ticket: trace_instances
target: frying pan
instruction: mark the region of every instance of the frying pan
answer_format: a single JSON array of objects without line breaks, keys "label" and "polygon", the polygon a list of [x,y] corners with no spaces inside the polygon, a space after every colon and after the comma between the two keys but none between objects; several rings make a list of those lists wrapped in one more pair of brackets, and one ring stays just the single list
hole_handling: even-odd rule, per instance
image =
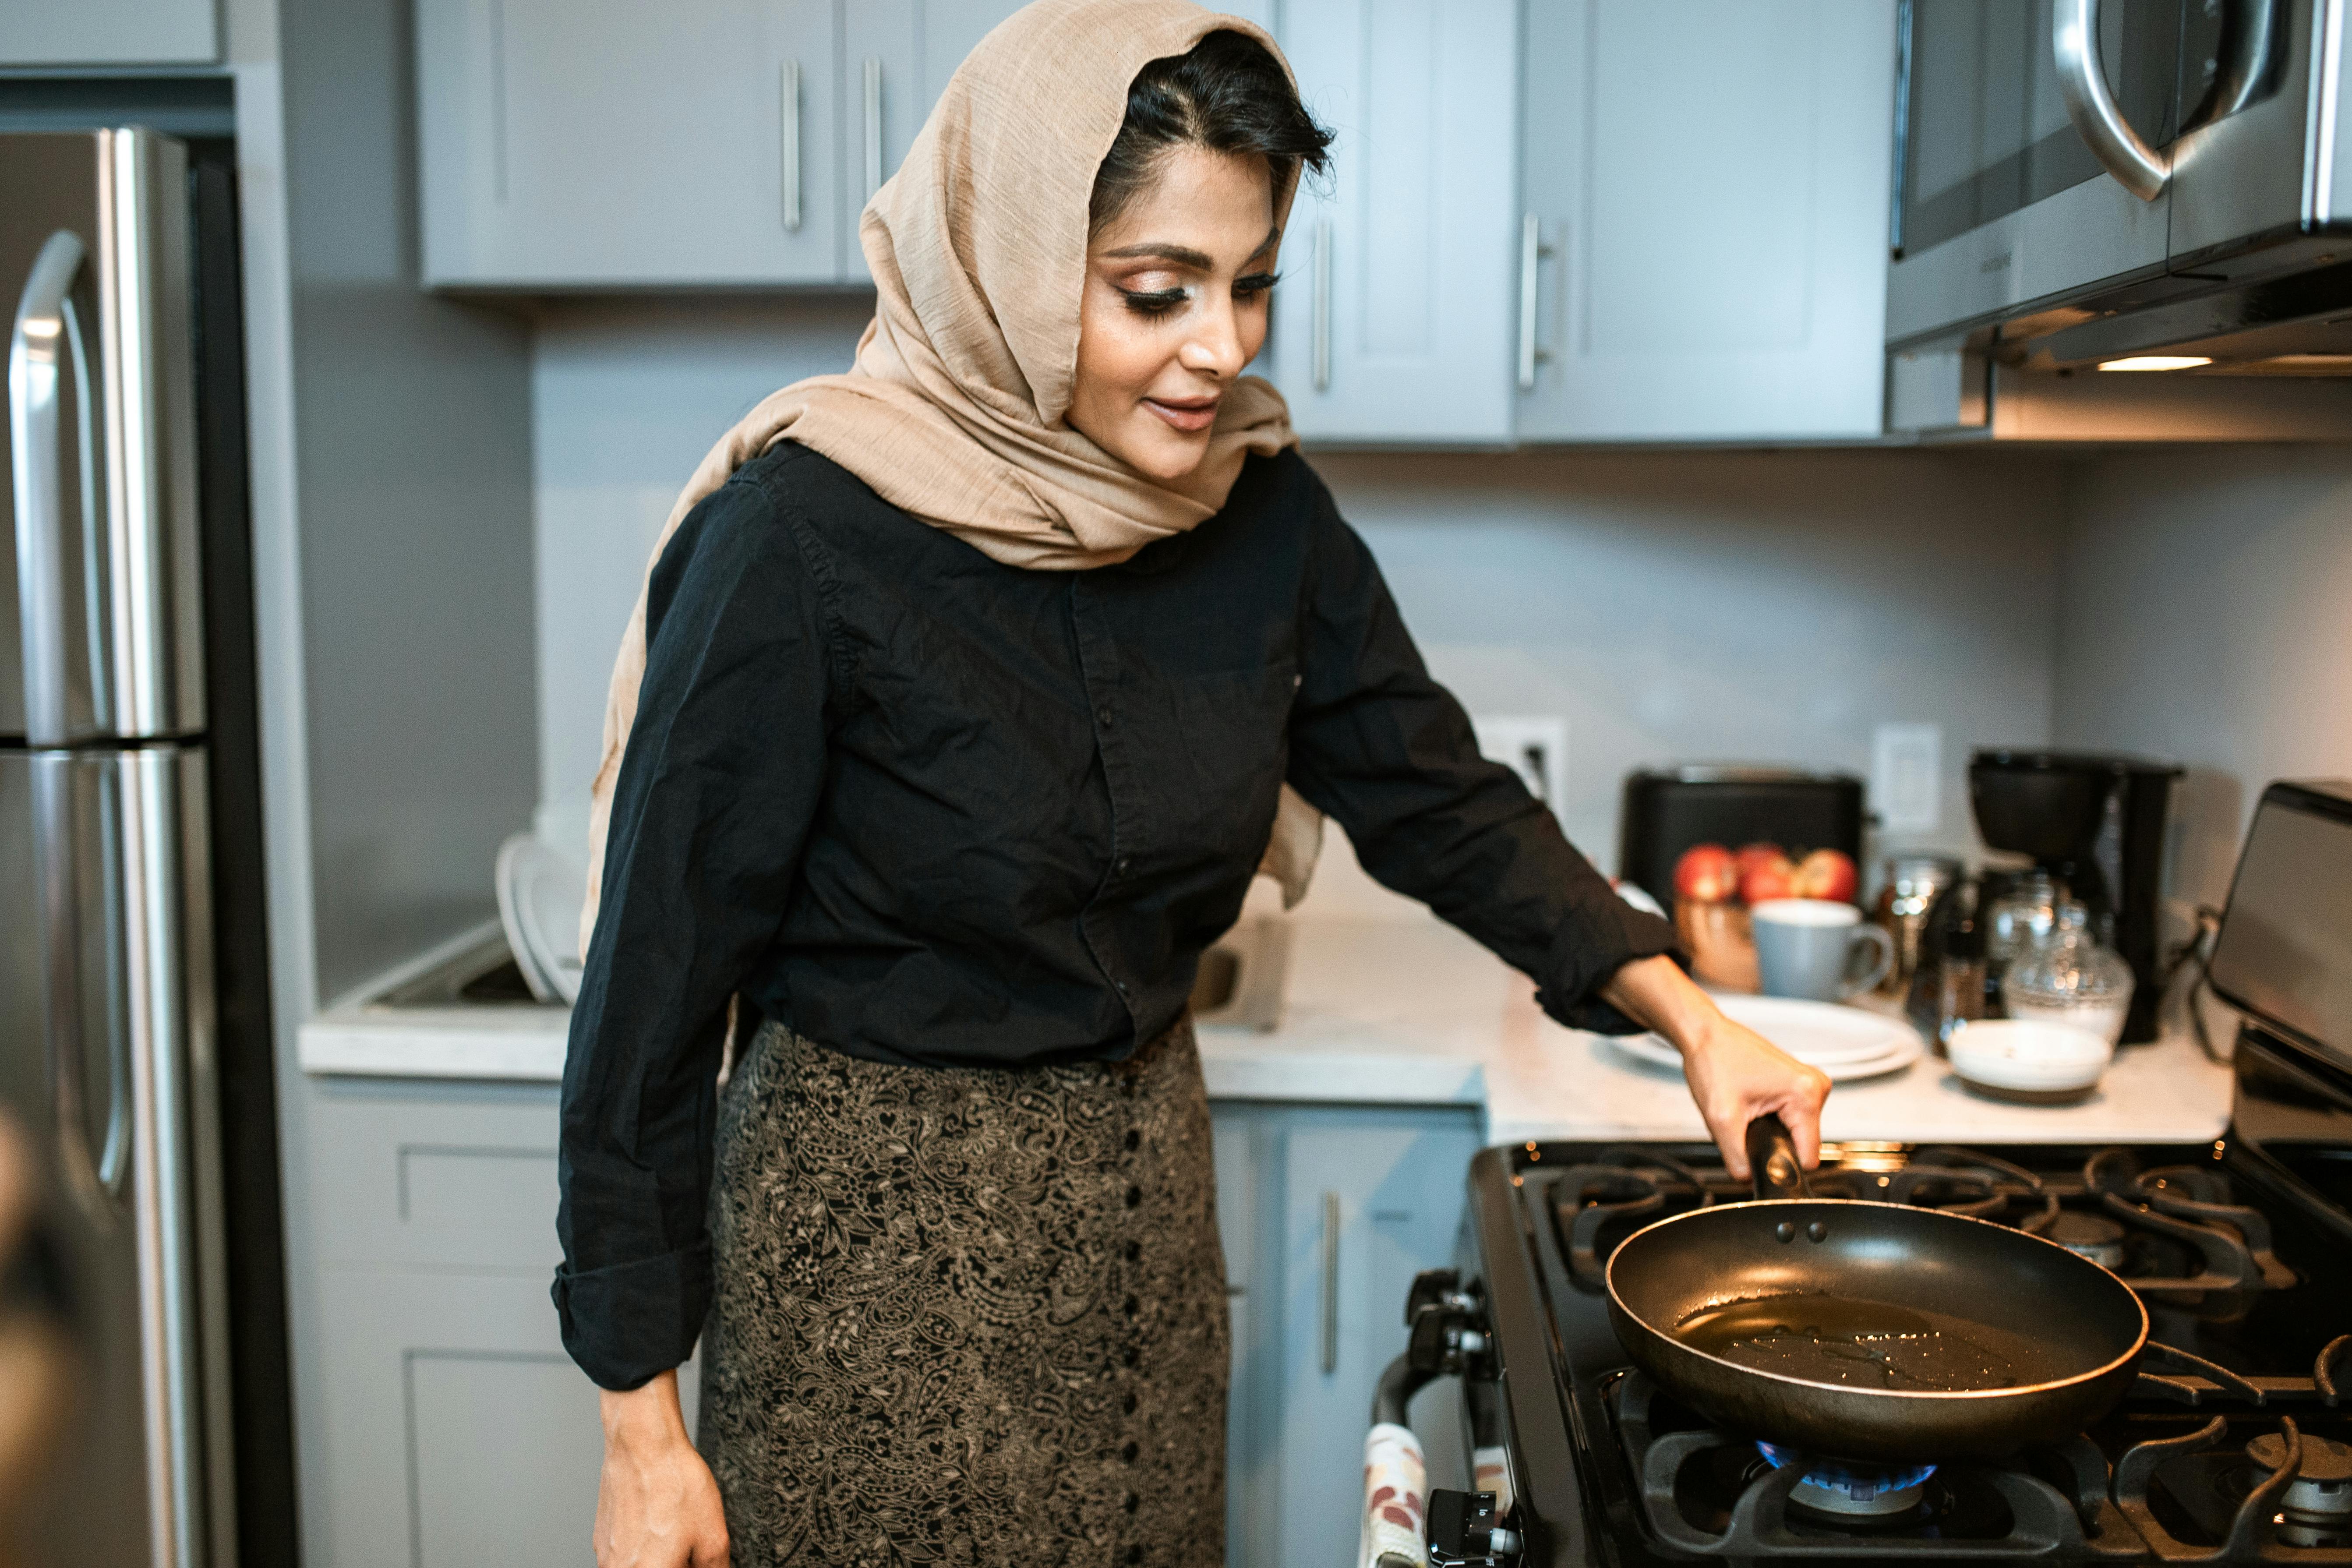
[{"label": "frying pan", "polygon": [[2003,1458],[2032,1442],[2063,1438],[2107,1413],[2131,1384],[2149,1326],[2137,1296],[2108,1270],[2039,1237],[1982,1220],[1904,1205],[1810,1198],[1788,1132],[1777,1116],[1765,1116],[1746,1130],[1758,1200],[1695,1209],[1647,1226],[1620,1245],[1606,1268],[1611,1322],[1627,1352],[1661,1388],[1721,1426],[1822,1457],[1901,1463]]}]

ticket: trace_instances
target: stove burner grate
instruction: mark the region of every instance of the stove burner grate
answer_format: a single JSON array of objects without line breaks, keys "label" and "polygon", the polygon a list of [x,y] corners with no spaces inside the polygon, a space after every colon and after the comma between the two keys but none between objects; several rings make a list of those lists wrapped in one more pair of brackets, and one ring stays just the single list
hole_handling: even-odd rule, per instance
[{"label": "stove burner grate", "polygon": [[2145,1550],[2105,1494],[2107,1467],[2095,1447],[2081,1436],[2039,1455],[2035,1464],[1919,1466],[1891,1471],[1790,1453],[1700,1425],[1638,1371],[1614,1374],[1603,1393],[1618,1448],[1630,1471],[1635,1504],[1647,1534],[1674,1552],[1743,1562],[1774,1557],[1876,1563],[2016,1556],[2071,1562],[2139,1559]]},{"label": "stove burner grate", "polygon": [[[2275,1255],[2268,1221],[2259,1210],[2234,1203],[2227,1176],[2190,1165],[2144,1169],[2131,1151],[2112,1147],[2093,1153],[2076,1173],[2041,1175],[2010,1161],[1962,1148],[1917,1149],[1906,1164],[1890,1168],[1828,1162],[1810,1179],[1814,1197],[1916,1205],[2002,1224],[2042,1236],[2114,1271],[2149,1301],[2183,1307],[2213,1322],[2242,1320],[2260,1293],[2293,1287],[2298,1279]],[[1638,1146],[1596,1150],[1549,1182],[1550,1206],[1569,1270],[1580,1289],[1600,1294],[1609,1256],[1618,1243],[1644,1225],[1694,1208],[1748,1199],[1750,1190],[1716,1167],[1703,1169]]]}]

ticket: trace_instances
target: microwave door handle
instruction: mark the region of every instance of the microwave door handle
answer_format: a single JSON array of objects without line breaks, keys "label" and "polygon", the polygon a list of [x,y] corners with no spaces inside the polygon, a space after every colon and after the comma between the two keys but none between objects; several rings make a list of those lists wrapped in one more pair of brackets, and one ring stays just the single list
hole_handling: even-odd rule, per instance
[{"label": "microwave door handle", "polygon": [[2143,201],[2152,202],[2165,192],[2170,174],[2168,156],[2149,147],[2116,107],[2104,75],[2098,50],[2100,0],[2057,0],[2053,7],[2053,46],[2057,79],[2070,121],[2100,164],[2124,187]]}]

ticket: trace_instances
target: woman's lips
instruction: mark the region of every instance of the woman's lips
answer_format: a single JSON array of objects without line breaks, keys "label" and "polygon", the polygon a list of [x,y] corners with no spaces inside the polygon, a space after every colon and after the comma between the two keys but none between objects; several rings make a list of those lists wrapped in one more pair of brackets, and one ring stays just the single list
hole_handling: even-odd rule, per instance
[{"label": "woman's lips", "polygon": [[1215,398],[1179,402],[1147,398],[1142,401],[1145,406],[1175,429],[1189,434],[1206,430],[1213,424],[1219,401]]}]

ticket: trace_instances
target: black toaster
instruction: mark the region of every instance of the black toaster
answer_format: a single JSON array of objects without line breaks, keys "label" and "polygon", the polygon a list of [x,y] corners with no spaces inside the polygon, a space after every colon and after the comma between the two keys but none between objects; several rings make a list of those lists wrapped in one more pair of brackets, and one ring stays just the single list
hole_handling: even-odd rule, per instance
[{"label": "black toaster", "polygon": [[1838,849],[1860,865],[1864,813],[1864,784],[1855,775],[1749,766],[1688,766],[1633,773],[1625,779],[1617,861],[1621,879],[1643,888],[1668,910],[1675,905],[1674,868],[1685,849],[1710,841],[1735,850],[1750,842],[1772,842],[1798,858],[1813,849]]}]

